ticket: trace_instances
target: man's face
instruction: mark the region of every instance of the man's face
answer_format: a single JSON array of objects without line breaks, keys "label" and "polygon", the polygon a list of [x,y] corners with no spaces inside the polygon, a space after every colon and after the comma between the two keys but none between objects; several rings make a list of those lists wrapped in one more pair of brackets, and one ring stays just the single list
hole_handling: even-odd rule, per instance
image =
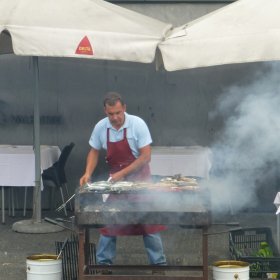
[{"label": "man's face", "polygon": [[121,102],[118,101],[115,105],[112,106],[106,105],[104,109],[105,113],[109,119],[110,122],[114,128],[119,129],[123,124],[125,120],[125,116],[124,114],[126,110],[126,105],[122,105]]}]

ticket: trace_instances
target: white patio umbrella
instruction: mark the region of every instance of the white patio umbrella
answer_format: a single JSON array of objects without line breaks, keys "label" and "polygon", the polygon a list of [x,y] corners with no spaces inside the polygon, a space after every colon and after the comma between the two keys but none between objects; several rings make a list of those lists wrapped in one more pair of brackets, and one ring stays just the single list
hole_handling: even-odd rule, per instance
[{"label": "white patio umbrella", "polygon": [[73,57],[130,61],[149,63],[153,61],[157,45],[164,36],[170,25],[110,3],[100,0],[46,0],[42,1],[34,0],[0,0],[0,33],[5,29],[11,34],[13,46],[13,50],[16,55],[33,56]]},{"label": "white patio umbrella", "polygon": [[163,59],[165,69],[169,71],[226,64],[276,60],[280,60],[280,19],[279,15],[280,7],[280,0],[239,0],[180,27],[174,29],[159,46]]},{"label": "white patio umbrella", "polygon": [[33,56],[34,84],[34,138],[35,160],[35,185],[33,199],[33,222],[41,222],[41,197],[40,142],[40,123],[38,77],[38,56],[65,57],[73,57],[91,59],[99,59],[116,60],[149,63],[154,60],[157,46],[171,26],[167,24],[151,18],[101,0],[8,0],[0,0],[0,53],[14,52],[16,55]]}]

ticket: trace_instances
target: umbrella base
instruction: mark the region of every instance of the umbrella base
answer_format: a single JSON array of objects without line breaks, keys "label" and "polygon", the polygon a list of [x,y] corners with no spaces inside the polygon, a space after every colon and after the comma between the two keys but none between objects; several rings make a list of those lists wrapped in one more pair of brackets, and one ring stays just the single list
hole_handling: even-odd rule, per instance
[{"label": "umbrella base", "polygon": [[12,230],[16,232],[23,233],[50,233],[59,232],[64,230],[65,229],[61,227],[56,225],[51,224],[47,222],[42,221],[40,222],[36,222],[33,220],[24,220],[16,222],[12,225]]}]

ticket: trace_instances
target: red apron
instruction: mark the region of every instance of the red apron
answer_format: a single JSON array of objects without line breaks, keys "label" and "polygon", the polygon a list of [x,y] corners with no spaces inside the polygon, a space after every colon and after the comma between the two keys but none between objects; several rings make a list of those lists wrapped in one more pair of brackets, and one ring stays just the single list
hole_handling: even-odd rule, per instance
[{"label": "red apron", "polygon": [[[121,170],[131,164],[136,159],[133,154],[130,148],[127,138],[126,131],[127,133],[126,127],[124,130],[123,140],[116,142],[109,142],[109,127],[107,130],[107,155],[106,159],[110,169],[110,173],[113,174]],[[148,225],[139,224],[135,225],[119,225],[107,226],[101,229],[100,230],[101,234],[109,236],[124,235],[142,235],[155,233],[166,229],[166,226],[160,225]],[[140,169],[126,177],[125,180],[130,181],[144,181],[150,179],[150,171],[149,164],[146,164]],[[128,201],[141,201],[141,195],[134,195],[130,194],[126,195],[118,195],[124,203]],[[107,201],[110,202],[110,196]]]}]

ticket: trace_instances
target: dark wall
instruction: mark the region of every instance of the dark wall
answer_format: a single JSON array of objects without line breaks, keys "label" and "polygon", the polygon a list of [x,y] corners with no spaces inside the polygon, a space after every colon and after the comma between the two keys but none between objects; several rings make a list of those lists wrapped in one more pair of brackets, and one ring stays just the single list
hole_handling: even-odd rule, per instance
[{"label": "dark wall", "polygon": [[[129,113],[141,116],[149,126],[154,140],[153,145],[171,145],[175,146],[186,145],[195,145],[210,146],[221,128],[222,120],[209,120],[209,113],[214,109],[217,98],[225,88],[237,83],[247,83],[253,75],[256,69],[260,68],[262,64],[239,65],[215,67],[174,72],[156,71],[154,64],[146,65],[131,63],[92,61],[69,59],[39,58],[39,75],[40,109],[42,118],[41,129],[41,143],[43,144],[63,146],[72,141],[76,143],[67,168],[71,181],[72,188],[77,186],[78,180],[83,171],[86,155],[89,148],[88,141],[92,129],[95,123],[103,117],[102,98],[107,91],[112,90],[120,92],[126,99]],[[33,108],[33,88],[32,71],[29,58],[11,56],[0,56],[0,123],[1,135],[0,144],[33,144],[33,124],[32,120]]]}]

